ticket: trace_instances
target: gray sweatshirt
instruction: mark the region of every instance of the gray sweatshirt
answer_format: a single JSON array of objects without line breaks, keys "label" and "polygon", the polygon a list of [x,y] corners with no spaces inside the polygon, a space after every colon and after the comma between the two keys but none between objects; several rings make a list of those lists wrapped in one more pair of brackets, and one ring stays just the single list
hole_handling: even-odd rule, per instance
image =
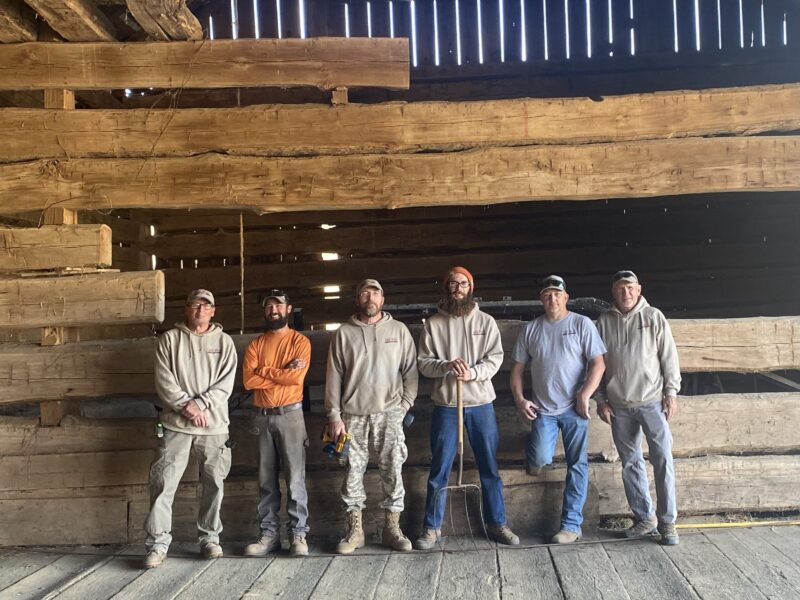
[{"label": "gray sweatshirt", "polygon": [[[205,333],[197,334],[188,329],[184,323],[176,323],[175,327],[162,335],[157,346],[155,362],[155,386],[163,411],[161,418],[164,427],[171,430],[197,435],[214,435],[227,433],[229,423],[228,400],[233,388],[237,369],[237,354],[232,338],[223,332],[221,325],[213,322]],[[181,409],[193,398],[200,408],[207,411],[209,425],[205,428],[196,427],[180,413]]]},{"label": "gray sweatshirt", "polygon": [[680,388],[681,380],[677,349],[667,320],[661,311],[649,305],[642,295],[635,307],[625,315],[615,307],[599,316],[597,326],[608,351],[605,357],[606,368],[602,383],[596,395],[598,401],[607,401],[616,407],[630,408],[661,401],[664,396],[676,396]]},{"label": "gray sweatshirt", "polygon": [[381,413],[402,405],[407,410],[412,407],[417,394],[418,376],[414,344],[408,328],[401,322],[394,320],[389,313],[383,312],[381,318],[377,323],[369,325],[362,323],[355,314],[334,333],[328,355],[325,394],[325,406],[329,422],[340,421],[342,413],[354,415],[367,415]]},{"label": "gray sweatshirt", "polygon": [[491,380],[501,367],[504,355],[499,329],[493,317],[480,311],[476,303],[474,310],[462,317],[454,317],[440,308],[438,313],[426,320],[420,336],[418,358],[419,371],[423,375],[435,380],[432,398],[435,404],[443,406],[456,406],[456,379],[447,364],[457,358],[463,358],[470,366],[473,378],[462,385],[463,402],[465,406],[476,406],[492,402],[496,396]]}]

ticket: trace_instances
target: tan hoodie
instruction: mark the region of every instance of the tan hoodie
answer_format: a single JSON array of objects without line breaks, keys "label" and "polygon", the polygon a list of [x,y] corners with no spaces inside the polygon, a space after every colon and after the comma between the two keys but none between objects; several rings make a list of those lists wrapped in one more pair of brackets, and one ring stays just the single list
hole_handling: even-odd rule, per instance
[{"label": "tan hoodie", "polygon": [[462,358],[470,365],[473,378],[462,386],[463,401],[465,406],[476,406],[492,402],[496,396],[491,380],[501,367],[504,356],[499,329],[493,317],[480,311],[477,305],[464,317],[454,317],[440,308],[438,313],[427,319],[422,330],[419,343],[418,362],[420,374],[435,380],[432,398],[435,404],[443,406],[456,406],[456,381],[447,364],[457,358]]},{"label": "tan hoodie", "polygon": [[417,394],[418,378],[415,347],[408,328],[401,322],[394,320],[389,313],[383,311],[381,319],[377,323],[369,325],[361,322],[355,314],[337,330],[332,338],[328,356],[325,395],[325,406],[329,421],[334,422],[341,420],[342,413],[354,415],[367,415],[380,413],[403,405],[406,410],[412,407]]},{"label": "tan hoodie", "polygon": [[[188,329],[184,323],[176,323],[175,327],[162,335],[157,346],[155,362],[155,386],[163,411],[160,419],[166,429],[197,435],[214,435],[228,433],[229,418],[228,411],[228,400],[233,388],[237,369],[237,354],[232,338],[223,332],[221,325],[213,322],[204,334],[197,334]],[[193,426],[190,420],[179,413],[191,399],[195,400],[201,409],[207,410],[208,427],[200,428]]]},{"label": "tan hoodie", "polygon": [[625,315],[615,307],[599,316],[597,326],[608,351],[605,357],[606,368],[602,383],[596,395],[598,400],[611,402],[611,406],[629,408],[660,401],[666,396],[676,396],[680,388],[681,380],[677,349],[667,320],[661,311],[649,305],[642,295],[635,307]]}]

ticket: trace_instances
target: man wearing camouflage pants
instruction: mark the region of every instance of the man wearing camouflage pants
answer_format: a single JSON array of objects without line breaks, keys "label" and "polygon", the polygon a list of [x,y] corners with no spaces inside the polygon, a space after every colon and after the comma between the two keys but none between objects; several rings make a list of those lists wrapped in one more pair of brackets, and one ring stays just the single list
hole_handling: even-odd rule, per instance
[{"label": "man wearing camouflage pants", "polygon": [[400,469],[408,456],[402,424],[405,415],[412,406],[417,394],[418,377],[414,344],[407,327],[381,310],[384,303],[383,288],[377,280],[368,279],[361,282],[357,289],[357,312],[337,330],[332,339],[328,356],[325,398],[329,434],[334,440],[347,431],[352,437],[349,453],[347,475],[342,487],[342,498],[346,508],[347,532],[337,546],[337,553],[348,554],[364,546],[365,538],[362,523],[362,511],[367,504],[363,479],[369,458],[369,442],[377,455],[384,495],[385,524],[381,543],[395,550],[411,551],[411,542],[400,530],[399,519],[404,507],[405,492]]}]

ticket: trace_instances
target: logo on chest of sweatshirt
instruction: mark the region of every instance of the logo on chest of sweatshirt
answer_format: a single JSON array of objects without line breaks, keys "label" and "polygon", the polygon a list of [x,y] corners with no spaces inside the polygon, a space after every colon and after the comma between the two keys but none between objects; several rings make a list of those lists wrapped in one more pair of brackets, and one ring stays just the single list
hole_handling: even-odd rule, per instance
[{"label": "logo on chest of sweatshirt", "polygon": [[209,354],[218,355],[222,353],[222,350],[220,349],[209,349],[206,351],[208,355]]},{"label": "logo on chest of sweatshirt", "polygon": [[394,337],[384,338],[384,343],[399,343],[399,338]]},{"label": "logo on chest of sweatshirt", "polygon": [[643,320],[638,328],[639,329],[651,328],[653,325],[652,321],[647,320]]},{"label": "logo on chest of sweatshirt", "polygon": [[578,335],[578,334],[577,330],[568,330],[564,332],[563,331],[562,336],[569,336]]},{"label": "logo on chest of sweatshirt", "polygon": [[487,331],[485,330],[473,330],[472,335],[475,336],[483,336],[487,335]]}]

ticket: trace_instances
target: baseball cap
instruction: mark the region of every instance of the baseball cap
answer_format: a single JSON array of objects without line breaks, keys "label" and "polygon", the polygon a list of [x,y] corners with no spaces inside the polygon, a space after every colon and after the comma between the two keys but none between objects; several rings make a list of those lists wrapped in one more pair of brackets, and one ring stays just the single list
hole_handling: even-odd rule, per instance
[{"label": "baseball cap", "polygon": [[370,287],[377,289],[383,293],[383,289],[381,285],[377,280],[368,278],[363,280],[357,287],[357,295],[360,295],[363,290]]},{"label": "baseball cap", "polygon": [[549,275],[542,280],[542,286],[540,292],[540,294],[549,289],[555,289],[560,290],[565,292],[567,291],[565,282],[563,278],[559,276],[555,275]]},{"label": "baseball cap", "polygon": [[279,289],[271,289],[265,297],[263,297],[261,304],[263,309],[266,305],[269,299],[273,299],[277,301],[282,304],[289,304],[289,298],[288,294],[284,291]]},{"label": "baseball cap", "polygon": [[205,289],[196,289],[189,293],[187,297],[186,304],[190,304],[198,300],[206,300],[211,306],[215,305],[214,297],[212,293]]},{"label": "baseball cap", "polygon": [[639,283],[638,278],[634,272],[630,270],[621,270],[614,274],[612,280],[612,284],[613,284],[619,281],[624,281],[634,283]]}]

